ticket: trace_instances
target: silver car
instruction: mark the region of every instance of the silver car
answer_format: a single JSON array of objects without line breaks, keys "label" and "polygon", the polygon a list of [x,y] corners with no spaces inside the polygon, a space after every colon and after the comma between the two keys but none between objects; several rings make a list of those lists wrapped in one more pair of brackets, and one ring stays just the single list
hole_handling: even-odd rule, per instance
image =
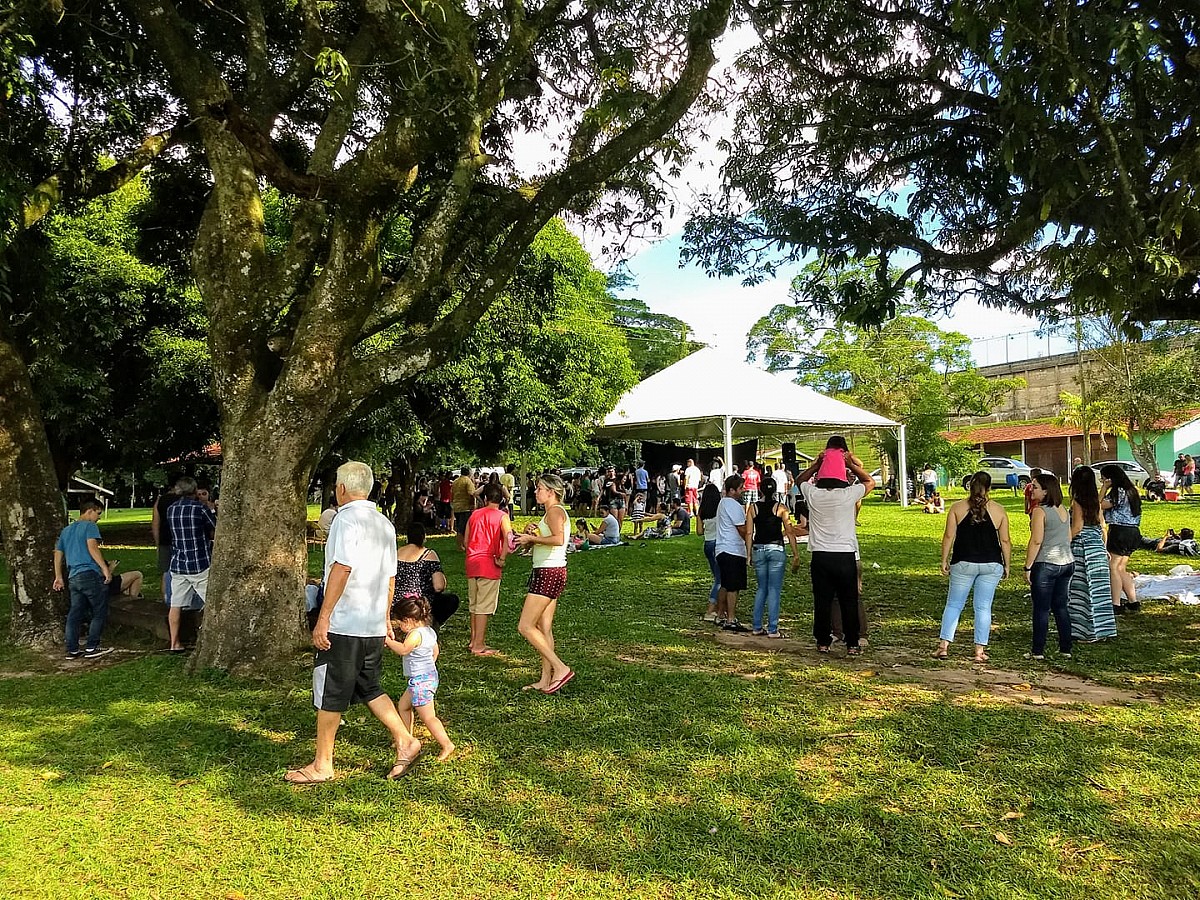
[{"label": "silver car", "polygon": [[[975,471],[986,471],[991,476],[993,487],[1003,487],[1007,485],[1009,475],[1013,474],[1017,475],[1017,485],[1023,489],[1031,480],[1031,467],[1018,460],[1002,457],[987,457],[980,460]],[[964,489],[968,489],[973,473],[962,478],[962,485]],[[1043,468],[1041,470],[1044,474],[1055,475],[1051,470]]]}]

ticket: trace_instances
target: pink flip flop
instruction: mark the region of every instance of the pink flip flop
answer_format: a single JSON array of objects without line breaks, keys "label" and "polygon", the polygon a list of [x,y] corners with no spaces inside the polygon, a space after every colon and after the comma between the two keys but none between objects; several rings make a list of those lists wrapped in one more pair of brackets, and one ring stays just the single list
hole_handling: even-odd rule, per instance
[{"label": "pink flip flop", "polygon": [[576,675],[572,669],[568,669],[567,673],[561,677],[558,681],[553,683],[548,687],[543,690],[543,693],[550,694],[556,693]]}]

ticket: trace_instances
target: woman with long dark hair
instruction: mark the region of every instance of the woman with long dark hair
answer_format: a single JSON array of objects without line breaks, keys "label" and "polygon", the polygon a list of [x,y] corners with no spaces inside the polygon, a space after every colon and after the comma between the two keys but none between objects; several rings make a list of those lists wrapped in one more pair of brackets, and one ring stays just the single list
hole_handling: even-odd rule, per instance
[{"label": "woman with long dark hair", "polygon": [[[757,583],[753,617],[753,634],[779,640],[783,635],[779,630],[779,617],[786,556],[785,541],[791,541],[794,572],[798,572],[800,564],[799,550],[789,511],[785,505],[777,500],[771,492],[748,507],[748,524],[752,534],[752,557]],[[764,609],[767,617],[764,629]]]},{"label": "woman with long dark hair", "polygon": [[406,597],[422,596],[429,600],[435,627],[439,629],[459,607],[461,599],[455,594],[446,592],[447,583],[438,553],[426,547],[427,528],[421,522],[411,522],[408,527],[406,543],[397,549],[397,571],[392,603],[394,607]]},{"label": "woman with long dark hair", "polygon": [[1100,499],[1093,468],[1079,465],[1072,473],[1070,486],[1071,546],[1075,561],[1075,570],[1070,584],[1068,604],[1073,637],[1078,640],[1093,641],[1116,636],[1116,623],[1112,605],[1110,577]]},{"label": "woman with long dark hair", "polygon": [[717,513],[721,498],[721,488],[711,480],[703,490],[699,507],[697,533],[704,537],[703,551],[713,577],[713,583],[710,591],[706,613],[703,617],[703,621],[712,622],[717,621],[717,601],[720,588],[720,573],[716,558]]},{"label": "woman with long dark hair", "polygon": [[[1111,600],[1115,612],[1135,611],[1141,607],[1136,595],[1133,578],[1127,571],[1128,560],[1134,550],[1140,548],[1142,539],[1140,531],[1141,511],[1141,498],[1125,471],[1120,466],[1109,464],[1101,469],[1102,484],[1100,491],[1105,521],[1108,525],[1107,549],[1109,554],[1109,565]],[[1122,603],[1122,592],[1126,598]]]},{"label": "woman with long dark hair", "polygon": [[1069,589],[1075,566],[1070,540],[1070,515],[1062,506],[1062,491],[1056,476],[1040,472],[1033,479],[1032,498],[1035,502],[1030,515],[1030,537],[1027,549],[1025,577],[1031,588],[1033,611],[1031,652],[1025,658],[1043,661],[1050,615],[1054,615],[1061,656],[1070,658],[1073,643],[1068,605]]},{"label": "woman with long dark hair", "polygon": [[933,654],[934,658],[946,659],[968,596],[973,592],[975,652],[974,661],[986,662],[991,623],[991,613],[995,592],[1001,580],[1009,574],[1011,546],[1007,513],[1001,505],[988,498],[992,480],[987,472],[979,471],[973,475],[969,485],[969,497],[953,504],[948,511],[942,543],[941,574],[949,576],[949,590],[942,618],[939,643]]}]

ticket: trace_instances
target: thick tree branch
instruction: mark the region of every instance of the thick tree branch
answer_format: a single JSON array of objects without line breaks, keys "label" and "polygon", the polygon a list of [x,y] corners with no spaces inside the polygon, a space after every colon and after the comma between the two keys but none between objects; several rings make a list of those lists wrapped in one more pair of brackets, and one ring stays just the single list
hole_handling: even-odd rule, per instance
[{"label": "thick tree branch", "polygon": [[211,58],[199,48],[190,33],[190,24],[180,14],[175,4],[169,0],[126,0],[127,6],[133,17],[142,27],[165,67],[175,88],[191,107],[194,115],[202,115],[212,106],[222,106],[231,99],[231,92]]},{"label": "thick tree branch", "polygon": [[225,122],[230,130],[243,144],[253,160],[257,171],[283,192],[307,199],[329,199],[338,189],[337,181],[321,176],[296,172],[284,161],[269,134],[265,133],[239,105],[231,100],[220,110],[212,109],[213,114],[223,113]]},{"label": "thick tree branch", "polygon": [[76,199],[89,200],[117,190],[134,179],[167,149],[183,141],[190,133],[188,125],[181,123],[177,127],[148,136],[137,149],[108,168],[87,173],[57,173],[44,180],[28,192],[22,202],[19,218],[11,223],[0,243],[0,249],[8,244],[16,233],[33,227],[63,201]]},{"label": "thick tree branch", "polygon": [[309,163],[309,174],[328,177],[332,175],[339,156],[352,126],[360,88],[360,75],[363,67],[375,53],[377,25],[373,20],[367,20],[353,38],[345,52],[350,74],[347,81],[339,86],[315,141]]},{"label": "thick tree branch", "polygon": [[442,348],[455,346],[464,339],[510,280],[525,250],[541,228],[574,197],[617,173],[640,153],[667,134],[680,120],[705,88],[710,70],[715,61],[714,44],[727,29],[733,0],[714,0],[694,14],[687,38],[688,56],[678,78],[671,88],[648,108],[643,117],[617,134],[591,154],[569,164],[546,181],[508,233],[490,262],[475,279],[463,300],[432,329],[431,336],[435,354]]},{"label": "thick tree branch", "polygon": [[322,239],[328,220],[327,204],[316,201],[304,201],[299,204],[293,220],[291,236],[287,248],[273,261],[268,283],[273,298],[266,304],[265,313],[273,322],[293,300],[300,289],[310,278],[318,255],[323,245]]}]

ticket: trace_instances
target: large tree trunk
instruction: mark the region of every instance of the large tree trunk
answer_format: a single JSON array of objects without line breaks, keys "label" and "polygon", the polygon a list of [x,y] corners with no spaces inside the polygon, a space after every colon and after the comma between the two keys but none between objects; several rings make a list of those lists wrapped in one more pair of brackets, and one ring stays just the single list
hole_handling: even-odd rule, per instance
[{"label": "large tree trunk", "polygon": [[1151,437],[1143,433],[1139,433],[1136,428],[1136,423],[1130,422],[1128,430],[1128,441],[1133,457],[1151,476],[1159,475],[1159,468],[1157,462],[1155,441],[1157,440],[1157,434]]},{"label": "large tree trunk", "polygon": [[195,672],[209,667],[232,671],[264,671],[292,657],[308,638],[304,622],[304,586],[307,569],[307,546],[305,537],[306,499],[311,464],[305,446],[303,423],[295,422],[287,430],[274,430],[264,421],[246,435],[223,440],[222,489],[204,622],[199,644],[190,664]]},{"label": "large tree trunk", "polygon": [[417,462],[406,457],[396,457],[391,464],[391,477],[395,486],[396,498],[393,520],[399,534],[403,532],[413,520]]},{"label": "large tree trunk", "polygon": [[61,642],[68,600],[65,592],[53,592],[53,551],[58,535],[66,523],[63,495],[59,491],[41,412],[34,394],[26,363],[4,334],[0,334],[0,529],[3,533],[3,548],[12,587],[12,641],[21,645],[47,647]]}]

